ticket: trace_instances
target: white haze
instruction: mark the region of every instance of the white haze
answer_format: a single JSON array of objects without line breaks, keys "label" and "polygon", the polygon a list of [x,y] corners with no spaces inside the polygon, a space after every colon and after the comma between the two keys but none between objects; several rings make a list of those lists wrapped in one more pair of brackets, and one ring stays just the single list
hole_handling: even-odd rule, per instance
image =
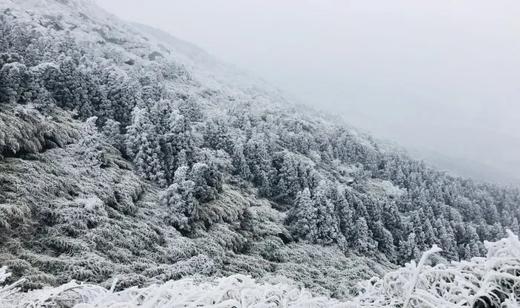
[{"label": "white haze", "polygon": [[217,57],[254,73],[308,104],[342,115],[353,125],[372,132],[375,136],[395,141],[428,160],[456,172],[492,181],[520,183],[520,33],[520,2],[516,0],[437,0],[433,1],[393,0],[184,0],[98,0],[99,4],[122,18],[155,26],[202,47]]}]

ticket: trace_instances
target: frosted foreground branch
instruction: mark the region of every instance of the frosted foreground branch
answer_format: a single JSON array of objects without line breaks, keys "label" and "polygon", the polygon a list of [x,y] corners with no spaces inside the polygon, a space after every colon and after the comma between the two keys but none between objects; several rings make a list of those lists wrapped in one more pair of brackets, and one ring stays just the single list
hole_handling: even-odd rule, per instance
[{"label": "frosted foreground branch", "polygon": [[[404,267],[381,278],[374,278],[360,285],[360,294],[349,302],[342,302],[326,297],[316,297],[306,290],[294,286],[290,283],[261,284],[250,278],[242,275],[235,275],[209,282],[198,283],[193,279],[184,279],[144,288],[131,288],[118,292],[93,285],[71,282],[56,288],[48,288],[21,294],[16,287],[19,282],[0,288],[0,307],[75,307],[79,308],[110,307],[254,307],[399,307],[520,307],[518,301],[520,294],[520,243],[517,236],[510,233],[508,237],[497,242],[485,244],[488,252],[486,258],[474,258],[469,261],[455,262],[433,266],[428,265],[430,257],[441,250],[436,247],[425,253],[418,263],[412,262]],[[0,285],[10,276],[5,267],[0,270]]]}]

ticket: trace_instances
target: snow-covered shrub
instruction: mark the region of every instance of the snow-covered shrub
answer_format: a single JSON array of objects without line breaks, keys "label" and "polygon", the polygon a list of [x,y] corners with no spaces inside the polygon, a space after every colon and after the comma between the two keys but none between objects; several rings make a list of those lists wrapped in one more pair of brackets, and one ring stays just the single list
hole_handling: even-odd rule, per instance
[{"label": "snow-covered shrub", "polygon": [[[493,243],[485,243],[488,250],[486,258],[474,258],[470,261],[454,262],[447,264],[430,265],[433,255],[441,251],[436,246],[425,253],[417,264],[413,261],[402,268],[388,274],[381,278],[374,278],[361,284],[360,294],[349,301],[343,302],[327,297],[314,296],[311,292],[296,286],[292,281],[280,277],[273,279],[273,283],[260,283],[247,276],[237,275],[204,282],[199,278],[188,278],[142,288],[132,287],[119,292],[114,292],[117,281],[108,289],[89,284],[79,284],[74,281],[56,288],[47,288],[24,294],[16,294],[16,283],[0,289],[0,302],[6,307],[65,307],[88,308],[145,307],[163,308],[170,307],[266,307],[330,307],[334,308],[393,307],[409,308],[414,307],[495,307],[518,308],[520,296],[520,242],[517,236],[510,233],[509,237]],[[8,275],[5,267],[0,270],[0,283],[4,282]],[[207,264],[203,256],[185,264],[196,266],[199,258]]]},{"label": "snow-covered shrub", "polygon": [[3,156],[15,156],[19,154],[24,154],[37,153],[51,148],[62,147],[74,141],[77,135],[77,128],[64,121],[69,117],[67,113],[57,109],[53,117],[47,117],[31,106],[20,106],[2,106],[0,117],[0,158]]},{"label": "snow-covered shrub", "polygon": [[516,235],[509,233],[509,237],[493,243],[486,242],[487,254],[485,258],[477,257],[468,261],[452,262],[448,264],[428,265],[431,256],[441,251],[436,246],[424,254],[419,262],[412,261],[404,267],[381,278],[375,278],[363,284],[361,295],[354,299],[356,307],[498,307],[518,307],[516,301],[520,299],[520,243]]},{"label": "snow-covered shrub", "polygon": [[[7,306],[10,302],[10,298],[12,299],[19,291],[20,290],[16,287],[23,282],[23,279],[20,280],[10,285],[0,287],[0,306],[5,307],[9,307]],[[0,270],[0,285],[4,284],[4,282],[12,275],[8,272],[6,267],[1,267]]]}]

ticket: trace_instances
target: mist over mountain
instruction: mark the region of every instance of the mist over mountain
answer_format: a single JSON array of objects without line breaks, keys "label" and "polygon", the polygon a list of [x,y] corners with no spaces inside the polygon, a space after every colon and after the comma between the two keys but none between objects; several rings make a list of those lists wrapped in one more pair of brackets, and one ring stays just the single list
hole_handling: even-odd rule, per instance
[{"label": "mist over mountain", "polygon": [[[420,152],[418,158],[433,159],[435,164],[442,160],[430,156],[433,151],[468,165],[466,169],[480,171],[461,173],[479,180],[517,184],[520,172],[519,101],[518,83],[520,69],[518,36],[520,5],[517,1],[507,0],[499,4],[481,0],[443,0],[424,3],[407,0],[385,2],[374,0],[277,1],[273,0],[221,0],[210,3],[198,0],[188,2],[181,0],[150,0],[145,7],[137,0],[107,0],[99,2],[103,7],[123,18],[153,25],[197,44],[218,57],[261,76],[306,104],[344,117],[347,122],[380,138],[391,140],[414,152]],[[439,167],[451,170],[454,164],[446,163]]]},{"label": "mist over mountain", "polygon": [[262,307],[423,307],[432,306],[475,307],[480,303],[518,305],[519,242],[520,190],[455,176],[412,158],[399,148],[352,127],[335,117],[303,106],[265,82],[216,59],[201,49],[155,28],[120,20],[88,0],[0,0],[0,285],[0,307],[114,307],[121,306],[249,307],[256,303]]}]

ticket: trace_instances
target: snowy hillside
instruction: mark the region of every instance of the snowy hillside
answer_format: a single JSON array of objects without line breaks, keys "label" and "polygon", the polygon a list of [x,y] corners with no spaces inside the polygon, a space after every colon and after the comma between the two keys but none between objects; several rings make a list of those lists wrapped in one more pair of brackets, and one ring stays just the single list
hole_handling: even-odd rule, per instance
[{"label": "snowy hillside", "polygon": [[8,267],[7,285],[23,278],[18,286],[24,291],[66,284],[72,280],[99,285],[94,291],[104,293],[113,286],[117,292],[133,286],[144,287],[182,278],[193,279],[166,283],[166,293],[186,283],[195,288],[213,288],[219,277],[251,276],[258,285],[290,280],[291,289],[305,287],[312,295],[346,299],[361,291],[356,284],[374,276],[381,277],[436,245],[442,248],[439,260],[463,261],[486,255],[485,241],[496,241],[505,236],[506,227],[519,234],[520,191],[457,178],[432,169],[327,116],[298,107],[278,91],[223,64],[197,48],[154,29],[125,23],[96,7],[90,0],[0,0],[0,266]]}]

